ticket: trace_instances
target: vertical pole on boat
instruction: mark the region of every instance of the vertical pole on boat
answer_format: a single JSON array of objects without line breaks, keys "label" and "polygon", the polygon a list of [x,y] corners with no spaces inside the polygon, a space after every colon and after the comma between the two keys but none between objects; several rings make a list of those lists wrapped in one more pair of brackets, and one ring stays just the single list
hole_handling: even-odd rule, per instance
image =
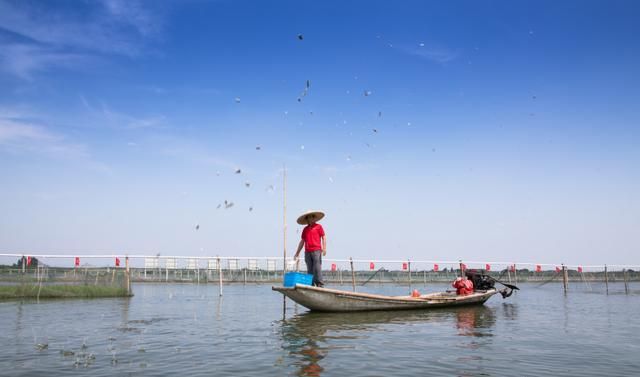
[{"label": "vertical pole on boat", "polygon": [[[287,165],[283,164],[283,282],[284,280],[284,276],[286,273],[287,268],[286,263],[287,256],[286,243],[286,233],[287,229],[286,220],[286,166]],[[283,319],[286,315],[286,297],[287,296],[283,295]]]},{"label": "vertical pole on boat", "polygon": [[425,270],[423,271],[423,275],[424,285],[426,289],[426,273],[427,275],[426,271],[426,267]]},{"label": "vertical pole on boat", "polygon": [[219,284],[219,296],[221,297],[223,294],[222,289],[222,285],[223,281],[222,276],[221,262],[220,257],[217,257],[218,276]]},{"label": "vertical pole on boat", "polygon": [[518,282],[517,279],[517,268],[515,263],[513,264],[514,276],[514,284],[518,285],[517,284]]},{"label": "vertical pole on boat", "polygon": [[609,293],[608,286],[608,272],[607,265],[605,265],[604,268],[604,275],[605,279],[606,293],[607,294]]},{"label": "vertical pole on boat", "polygon": [[627,270],[625,269],[623,269],[623,276],[625,288],[625,294],[628,294],[628,283]]},{"label": "vertical pole on boat", "polygon": [[350,257],[351,276],[352,278],[352,288],[354,292],[356,291],[355,282],[355,277],[354,266],[352,257]]},{"label": "vertical pole on boat", "polygon": [[412,285],[411,268],[411,263],[409,259],[408,262],[408,270],[409,288],[410,292],[412,289]]},{"label": "vertical pole on boat", "polygon": [[563,283],[564,292],[566,295],[568,288],[568,273],[567,268],[563,263],[562,265]]},{"label": "vertical pole on boat", "polygon": [[286,220],[286,167],[283,163],[283,274],[286,273],[287,268],[286,263],[287,254],[286,245],[286,233],[287,229]]}]

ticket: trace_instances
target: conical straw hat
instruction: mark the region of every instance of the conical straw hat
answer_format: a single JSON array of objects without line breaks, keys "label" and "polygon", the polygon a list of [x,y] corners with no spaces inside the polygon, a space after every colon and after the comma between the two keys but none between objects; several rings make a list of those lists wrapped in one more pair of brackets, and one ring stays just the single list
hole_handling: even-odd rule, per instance
[{"label": "conical straw hat", "polygon": [[325,215],[324,212],[320,211],[308,211],[300,215],[297,219],[297,223],[301,225],[305,225],[308,224],[307,218],[305,218],[309,215],[313,215],[315,218],[316,222],[321,220]]}]

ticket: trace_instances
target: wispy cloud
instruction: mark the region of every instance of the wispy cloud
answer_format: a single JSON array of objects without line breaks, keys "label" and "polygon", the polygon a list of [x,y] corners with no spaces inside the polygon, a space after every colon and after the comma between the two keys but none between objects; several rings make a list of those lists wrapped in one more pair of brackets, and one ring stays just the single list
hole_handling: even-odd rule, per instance
[{"label": "wispy cloud", "polygon": [[85,146],[80,144],[69,141],[63,136],[57,133],[48,130],[46,126],[22,117],[17,117],[18,114],[14,113],[8,117],[0,111],[0,149],[11,152],[18,153],[22,152],[52,155],[61,157],[82,158],[87,158],[88,154]]},{"label": "wispy cloud", "polygon": [[48,69],[54,67],[62,67],[67,68],[79,65],[88,61],[89,57],[81,54],[71,53],[61,51],[50,48],[37,45],[13,44],[0,45],[0,68],[6,72],[25,80],[32,80],[34,74]]},{"label": "wispy cloud", "polygon": [[87,112],[87,116],[95,120],[95,124],[103,125],[114,128],[123,129],[135,129],[158,128],[164,128],[167,124],[167,118],[163,115],[153,115],[142,117],[133,115],[120,111],[114,110],[104,102],[100,102],[100,106],[95,106],[90,103],[84,95],[80,95],[80,100],[82,105]]},{"label": "wispy cloud", "polygon": [[48,2],[17,2],[0,0],[0,66],[4,71],[23,79],[31,79],[34,73],[54,67],[83,64],[87,58],[105,55],[139,56],[144,50],[144,43],[158,34],[161,17],[156,13],[142,6],[141,1],[107,0],[92,2],[75,2],[60,7]]},{"label": "wispy cloud", "polygon": [[454,60],[460,56],[460,52],[457,50],[453,50],[448,48],[431,46],[425,45],[418,45],[414,47],[406,47],[408,46],[399,47],[399,50],[410,55],[416,56],[423,59],[442,64],[449,62]]}]

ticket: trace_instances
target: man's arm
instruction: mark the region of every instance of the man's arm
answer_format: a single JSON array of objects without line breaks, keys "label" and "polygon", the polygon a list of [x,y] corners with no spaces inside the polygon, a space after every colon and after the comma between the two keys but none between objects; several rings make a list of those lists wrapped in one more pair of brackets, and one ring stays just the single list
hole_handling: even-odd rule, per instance
[{"label": "man's arm", "polygon": [[326,236],[322,236],[321,238],[322,244],[322,255],[325,256],[326,256]]},{"label": "man's arm", "polygon": [[304,246],[304,240],[300,240],[297,250],[295,254],[294,259],[297,259],[301,251],[303,246]]}]

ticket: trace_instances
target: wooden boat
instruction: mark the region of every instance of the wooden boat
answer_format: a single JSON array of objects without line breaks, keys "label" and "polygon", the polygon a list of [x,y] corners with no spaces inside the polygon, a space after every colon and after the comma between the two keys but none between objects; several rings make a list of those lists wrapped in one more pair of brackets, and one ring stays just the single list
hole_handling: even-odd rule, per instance
[{"label": "wooden boat", "polygon": [[441,292],[422,295],[418,297],[406,296],[391,296],[345,291],[297,284],[293,287],[272,287],[272,290],[280,292],[297,303],[313,311],[328,312],[345,312],[368,311],[426,309],[467,305],[481,305],[499,291],[494,288],[483,291],[477,291],[468,295],[458,295],[454,292]]}]

